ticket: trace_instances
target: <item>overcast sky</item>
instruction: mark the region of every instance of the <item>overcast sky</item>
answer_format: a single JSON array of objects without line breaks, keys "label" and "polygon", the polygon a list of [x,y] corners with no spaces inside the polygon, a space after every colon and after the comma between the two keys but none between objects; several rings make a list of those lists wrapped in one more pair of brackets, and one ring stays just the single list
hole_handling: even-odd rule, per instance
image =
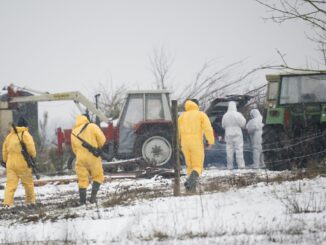
[{"label": "overcast sky", "polygon": [[234,62],[246,59],[244,70],[266,63],[280,63],[280,59],[276,52],[276,48],[286,54],[287,61],[293,66],[303,66],[307,64],[314,64],[319,57],[312,43],[307,40],[304,32],[310,29],[298,22],[280,25],[261,19],[268,15],[265,9],[252,0],[131,0],[127,1],[95,0],[91,1],[77,0],[0,0],[0,86],[12,83],[42,91],[56,92],[78,90],[89,96],[98,83],[112,80],[115,84],[126,83],[130,89],[140,89],[154,87],[149,58],[155,48],[164,47],[169,56],[174,58],[171,77],[168,82],[174,89],[178,89],[193,80],[196,73],[207,60],[216,59],[220,68]]}]

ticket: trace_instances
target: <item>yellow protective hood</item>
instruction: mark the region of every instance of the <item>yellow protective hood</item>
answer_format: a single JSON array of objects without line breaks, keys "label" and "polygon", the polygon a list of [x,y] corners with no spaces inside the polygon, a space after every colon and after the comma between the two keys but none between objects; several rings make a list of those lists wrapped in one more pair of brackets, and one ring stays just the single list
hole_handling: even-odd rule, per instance
[{"label": "yellow protective hood", "polygon": [[[26,127],[17,127],[16,125],[17,132],[20,133],[25,132],[23,131],[28,131],[28,128]],[[15,134],[14,130],[11,126],[10,131],[10,133]]]},{"label": "yellow protective hood", "polygon": [[84,124],[89,123],[89,121],[86,116],[82,115],[80,115],[76,117],[76,120],[74,128],[79,127],[79,126]]},{"label": "yellow protective hood", "polygon": [[185,104],[185,110],[188,111],[197,110],[198,112],[199,108],[198,105],[192,101],[188,100],[187,100]]}]

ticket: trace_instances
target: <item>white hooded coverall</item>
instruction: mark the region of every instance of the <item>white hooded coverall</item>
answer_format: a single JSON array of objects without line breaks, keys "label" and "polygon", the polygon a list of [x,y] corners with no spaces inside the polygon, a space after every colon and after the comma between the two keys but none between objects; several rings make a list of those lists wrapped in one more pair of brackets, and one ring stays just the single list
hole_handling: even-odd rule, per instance
[{"label": "white hooded coverall", "polygon": [[245,168],[245,164],[243,154],[243,136],[241,128],[244,128],[246,124],[246,120],[241,113],[237,112],[236,103],[230,100],[227,112],[223,115],[222,122],[222,126],[225,130],[226,151],[227,155],[227,168],[232,170],[233,166],[234,156],[234,151],[236,154],[236,160],[239,169]]},{"label": "white hooded coverall", "polygon": [[253,167],[255,168],[259,168],[264,166],[263,160],[261,156],[262,152],[262,130],[263,128],[262,117],[260,113],[257,109],[253,109],[250,111],[250,115],[252,119],[249,120],[246,126],[247,129],[249,134],[253,150]]}]

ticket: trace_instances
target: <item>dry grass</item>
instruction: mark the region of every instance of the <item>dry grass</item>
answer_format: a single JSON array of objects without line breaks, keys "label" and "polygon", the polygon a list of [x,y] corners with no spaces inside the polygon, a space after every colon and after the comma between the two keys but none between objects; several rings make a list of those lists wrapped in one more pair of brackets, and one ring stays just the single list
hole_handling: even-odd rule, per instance
[{"label": "dry grass", "polygon": [[189,233],[186,233],[180,236],[179,237],[180,240],[192,239],[197,238],[205,238],[209,236],[210,235],[206,232],[200,232],[196,233],[192,232],[187,232]]},{"label": "dry grass", "polygon": [[137,200],[145,200],[163,197],[171,196],[172,190],[164,189],[155,189],[155,190],[148,188],[140,187],[142,188],[138,188],[124,187],[126,188],[119,189],[113,194],[108,195],[110,196],[105,197],[106,200],[100,204],[104,207],[113,207],[117,205],[129,205],[133,203]]},{"label": "dry grass", "polygon": [[281,197],[277,196],[275,197],[280,200],[284,205],[288,213],[292,214],[309,213],[320,213],[325,211],[326,209],[326,194],[324,193],[315,193],[311,192],[308,196],[303,194],[300,186],[295,190],[291,190],[285,197]]},{"label": "dry grass", "polygon": [[204,192],[223,192],[227,191],[232,188],[242,188],[260,183],[264,183],[268,184],[275,183],[281,183],[285,181],[293,181],[305,179],[305,178],[310,179],[316,178],[318,176],[326,176],[326,159],[317,164],[316,162],[310,162],[307,168],[303,169],[297,169],[290,171],[284,171],[280,172],[276,175],[269,175],[267,171],[265,175],[258,175],[254,172],[250,173],[244,173],[240,175],[220,176],[214,177],[207,180],[201,185],[201,190]]},{"label": "dry grass", "polygon": [[169,237],[167,234],[161,231],[155,230],[153,234],[153,238],[158,240],[159,241],[167,240]]},{"label": "dry grass", "polygon": [[[24,241],[12,243],[11,242],[5,243],[0,243],[3,244],[20,245],[74,245],[81,244],[78,241],[74,240],[48,240],[44,241]],[[84,244],[92,244],[87,242],[87,243]]]}]

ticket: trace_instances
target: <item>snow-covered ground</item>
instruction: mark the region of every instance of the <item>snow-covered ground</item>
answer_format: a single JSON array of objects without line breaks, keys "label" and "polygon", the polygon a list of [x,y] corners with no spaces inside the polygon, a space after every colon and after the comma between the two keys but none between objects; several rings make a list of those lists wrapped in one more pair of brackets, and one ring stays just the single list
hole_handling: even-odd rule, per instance
[{"label": "snow-covered ground", "polygon": [[[287,172],[267,172],[259,170],[249,170],[235,171],[211,169],[205,171],[201,179],[201,191],[195,195],[184,195],[185,190],[181,188],[183,195],[179,197],[173,197],[172,180],[157,176],[151,179],[123,180],[116,180],[104,184],[99,194],[99,202],[98,207],[90,205],[83,207],[77,206],[77,183],[72,183],[64,185],[47,185],[40,187],[36,187],[37,197],[40,204],[34,209],[26,209],[23,205],[24,189],[20,186],[15,195],[16,207],[11,209],[0,209],[0,239],[1,243],[36,241],[52,243],[103,244],[326,244],[326,178],[320,176],[313,179],[305,179],[290,181],[280,181],[281,177],[288,180],[291,173]],[[0,189],[0,198],[3,199],[4,191]],[[183,176],[182,183],[186,180]]]}]

